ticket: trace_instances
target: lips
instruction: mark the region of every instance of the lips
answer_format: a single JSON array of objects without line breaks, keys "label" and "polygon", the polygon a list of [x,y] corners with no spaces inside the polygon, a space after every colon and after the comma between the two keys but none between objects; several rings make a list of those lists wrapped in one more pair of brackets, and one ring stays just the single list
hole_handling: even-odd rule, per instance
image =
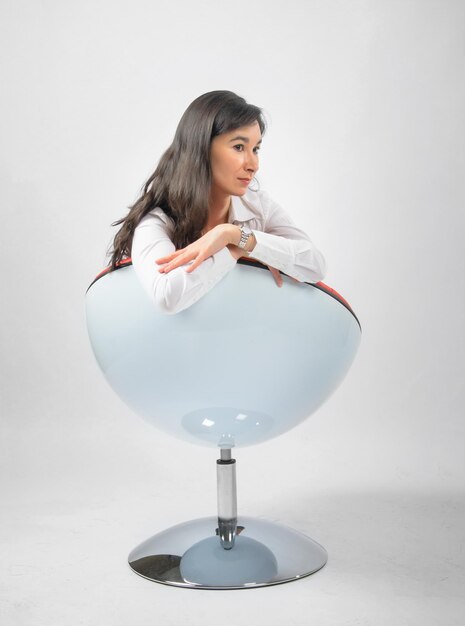
[{"label": "lips", "polygon": [[239,180],[250,182],[251,180],[251,178],[239,178]]}]

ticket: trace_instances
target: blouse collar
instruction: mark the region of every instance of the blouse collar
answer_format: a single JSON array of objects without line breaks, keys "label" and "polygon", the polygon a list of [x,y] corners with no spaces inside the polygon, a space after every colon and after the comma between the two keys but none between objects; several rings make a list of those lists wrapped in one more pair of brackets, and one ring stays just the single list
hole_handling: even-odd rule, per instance
[{"label": "blouse collar", "polygon": [[256,214],[248,207],[246,202],[242,196],[234,196],[230,196],[232,200],[229,215],[229,223],[239,222],[243,222],[251,220],[256,218]]}]

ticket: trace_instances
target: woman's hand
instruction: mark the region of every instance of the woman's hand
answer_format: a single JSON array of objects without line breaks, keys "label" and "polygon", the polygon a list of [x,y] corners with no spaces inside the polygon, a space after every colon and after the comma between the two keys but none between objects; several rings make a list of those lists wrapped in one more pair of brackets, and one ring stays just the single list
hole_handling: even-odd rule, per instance
[{"label": "woman's hand", "polygon": [[[244,255],[244,251],[239,247],[235,245],[231,244],[226,247],[228,247],[232,255],[236,260]],[[278,287],[281,287],[283,283],[279,270],[268,265],[267,266],[273,276]],[[252,256],[247,255],[246,258],[249,258],[253,260]]]},{"label": "woman's hand", "polygon": [[[233,244],[230,244],[227,246],[230,251],[232,255],[236,260],[241,257],[244,256],[247,258],[254,260],[252,256],[248,255],[244,255],[244,251],[239,247]],[[283,283],[283,280],[280,273],[278,269],[268,265],[267,266],[271,273],[278,287],[282,287]],[[295,278],[289,277],[296,282],[302,282]],[[260,262],[259,259],[255,259],[256,260]]]},{"label": "woman's hand", "polygon": [[269,266],[267,266],[273,276],[278,287],[282,287],[283,283],[283,280],[280,273],[278,269],[275,268],[268,265]]},{"label": "woman's hand", "polygon": [[[274,278],[278,287],[282,287],[283,283],[283,280],[280,273],[278,269],[267,265],[267,266]],[[291,278],[296,282],[302,282],[297,279],[293,277],[288,277]]]},{"label": "woman's hand", "polygon": [[184,248],[178,250],[166,256],[156,259],[156,263],[164,265],[158,271],[166,273],[192,260],[195,260],[185,271],[189,273],[196,269],[202,262],[223,248],[230,243],[230,224],[219,224],[210,230],[204,235]]}]

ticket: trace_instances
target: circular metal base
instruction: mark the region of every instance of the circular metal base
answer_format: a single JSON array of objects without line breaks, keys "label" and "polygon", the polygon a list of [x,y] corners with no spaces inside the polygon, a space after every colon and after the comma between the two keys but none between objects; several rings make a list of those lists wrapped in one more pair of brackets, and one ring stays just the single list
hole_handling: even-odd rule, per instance
[{"label": "circular metal base", "polygon": [[309,575],[321,569],[327,563],[327,552],[322,546],[302,533],[278,523],[246,516],[238,516],[237,531],[233,548],[228,550],[222,547],[218,533],[218,517],[211,516],[181,523],[157,534],[143,542],[130,553],[128,561],[134,572],[152,581],[182,587],[209,589],[234,589],[259,587],[289,582]]}]

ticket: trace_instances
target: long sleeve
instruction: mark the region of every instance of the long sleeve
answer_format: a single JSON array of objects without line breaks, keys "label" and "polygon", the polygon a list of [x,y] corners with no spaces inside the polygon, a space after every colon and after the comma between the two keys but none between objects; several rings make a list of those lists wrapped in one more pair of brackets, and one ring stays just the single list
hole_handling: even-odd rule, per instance
[{"label": "long sleeve", "polygon": [[160,272],[155,260],[174,252],[176,248],[170,238],[168,225],[158,213],[152,214],[148,213],[141,221],[135,229],[131,253],[134,270],[147,294],[156,308],[167,314],[175,314],[187,308],[198,300],[224,277],[236,264],[236,260],[226,247],[205,260],[190,274],[185,271],[192,261],[176,268],[166,274]]},{"label": "long sleeve", "polygon": [[324,256],[317,248],[307,234],[296,225],[286,211],[265,192],[261,190],[260,199],[265,220],[264,231],[251,229],[255,236],[257,242],[249,256],[278,269],[289,276],[293,277],[300,281],[315,283],[321,281],[326,273],[327,268]]}]

